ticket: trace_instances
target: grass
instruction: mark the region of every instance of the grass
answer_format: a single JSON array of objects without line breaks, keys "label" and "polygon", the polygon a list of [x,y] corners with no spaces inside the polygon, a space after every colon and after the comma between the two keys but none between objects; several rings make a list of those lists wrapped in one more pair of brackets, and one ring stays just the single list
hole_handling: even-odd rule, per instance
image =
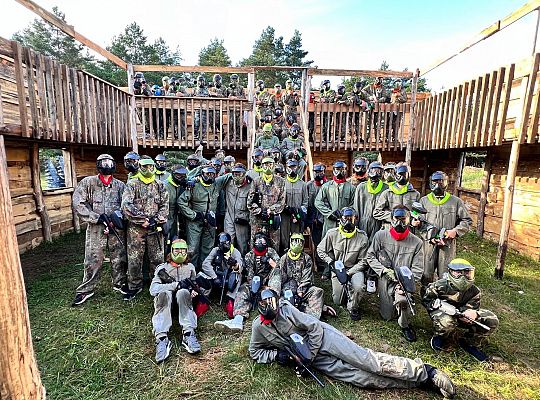
[{"label": "grass", "polygon": [[[432,399],[441,397],[421,390],[399,390],[377,391],[363,390],[335,381],[326,380],[327,386],[322,390],[311,380],[296,378],[291,370],[275,365],[257,365],[250,360],[247,351],[250,329],[250,322],[242,335],[227,335],[214,331],[212,322],[225,317],[217,304],[199,321],[198,336],[204,352],[199,356],[190,356],[180,348],[179,340],[181,333],[176,321],[170,334],[174,344],[170,359],[158,366],[154,362],[154,344],[150,321],[153,311],[152,300],[147,290],[136,300],[127,304],[110,287],[110,267],[106,265],[101,282],[94,297],[81,308],[71,308],[70,303],[82,276],[82,268],[84,235],[68,234],[52,244],[43,245],[21,257],[27,281],[28,300],[34,345],[42,378],[50,399],[78,399],[90,400],[119,398],[146,399],[300,399]],[[540,399],[540,298],[540,263],[509,251],[504,281],[496,281],[492,277],[497,246],[469,234],[460,240],[460,254],[477,266],[477,283],[483,290],[483,307],[493,310],[501,321],[500,329],[492,336],[486,349],[489,353],[502,357],[505,361],[494,364],[480,364],[459,350],[437,355],[431,350],[428,343],[431,333],[430,321],[424,310],[419,308],[414,323],[420,340],[412,345],[402,340],[397,324],[382,321],[378,315],[375,296],[368,296],[365,312],[360,322],[351,323],[343,309],[339,309],[339,318],[329,321],[363,346],[377,350],[424,360],[444,369],[457,382],[460,399]],[[328,298],[330,289],[325,283],[324,288]]]},{"label": "grass", "polygon": [[471,166],[464,166],[462,176],[461,187],[469,189],[477,189],[475,190],[481,189],[482,183],[483,172],[483,168],[479,168]]}]

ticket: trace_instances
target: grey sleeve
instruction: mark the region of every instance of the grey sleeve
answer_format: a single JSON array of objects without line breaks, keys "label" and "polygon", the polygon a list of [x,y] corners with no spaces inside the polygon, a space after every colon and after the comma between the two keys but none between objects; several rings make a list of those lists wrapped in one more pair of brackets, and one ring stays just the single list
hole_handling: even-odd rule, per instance
[{"label": "grey sleeve", "polygon": [[457,236],[462,236],[469,231],[472,224],[472,220],[466,207],[462,200],[458,198],[457,220],[456,222],[458,223],[455,227],[457,234]]},{"label": "grey sleeve", "polygon": [[162,282],[158,275],[159,271],[165,267],[159,265],[156,269],[155,274],[151,282],[149,290],[150,294],[154,297],[163,292],[171,291],[175,290],[178,284],[177,282],[169,283],[162,283]]},{"label": "grey sleeve", "polygon": [[368,250],[366,256],[366,260],[369,265],[377,274],[380,278],[382,276],[385,268],[379,261],[377,257],[378,252],[382,246],[378,235],[376,234],[373,239],[371,245]]},{"label": "grey sleeve", "polygon": [[252,332],[251,336],[248,350],[251,358],[258,363],[272,363],[276,359],[277,353],[277,348],[272,348],[272,344],[260,331],[261,327],[259,322],[255,320],[252,325]]},{"label": "grey sleeve", "polygon": [[334,262],[334,256],[332,251],[331,250],[331,243],[329,243],[329,241],[328,236],[329,238],[328,232],[323,238],[317,247],[317,253],[320,258],[327,264],[330,264],[333,260]]},{"label": "grey sleeve", "polygon": [[388,192],[391,189],[388,189],[382,193],[377,200],[376,206],[373,211],[373,217],[374,219],[390,223],[391,221],[391,210],[385,210],[388,206],[388,200],[387,202]]},{"label": "grey sleeve", "polygon": [[216,255],[216,253],[220,250],[217,248],[213,248],[211,251],[202,263],[202,272],[206,275],[211,279],[213,279],[217,278],[217,275],[213,267],[212,262]]},{"label": "grey sleeve", "polygon": [[308,344],[310,349],[311,356],[311,360],[313,360],[317,354],[322,344],[324,330],[319,320],[314,317],[307,314],[303,313],[291,305],[281,308],[281,310],[287,310],[286,317],[297,327],[306,331]]}]

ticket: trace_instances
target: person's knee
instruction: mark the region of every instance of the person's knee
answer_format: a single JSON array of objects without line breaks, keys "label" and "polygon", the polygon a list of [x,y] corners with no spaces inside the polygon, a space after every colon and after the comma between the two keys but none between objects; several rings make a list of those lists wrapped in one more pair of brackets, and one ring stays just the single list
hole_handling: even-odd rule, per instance
[{"label": "person's knee", "polygon": [[176,298],[178,303],[182,302],[183,303],[187,303],[187,302],[191,303],[191,292],[187,289],[184,288],[179,290],[176,293]]},{"label": "person's knee", "polygon": [[172,293],[167,291],[168,292],[162,292],[158,294],[155,298],[154,302],[155,304],[155,308],[158,309],[164,308],[169,306],[172,300]]}]

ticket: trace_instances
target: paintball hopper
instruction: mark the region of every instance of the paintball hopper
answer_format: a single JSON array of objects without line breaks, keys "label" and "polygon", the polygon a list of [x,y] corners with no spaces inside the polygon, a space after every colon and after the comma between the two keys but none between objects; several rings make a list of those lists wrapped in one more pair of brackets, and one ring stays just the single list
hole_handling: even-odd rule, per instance
[{"label": "paintball hopper", "polygon": [[340,260],[335,260],[333,268],[333,272],[335,273],[338,280],[342,285],[346,284],[348,282],[348,278],[347,271],[346,271],[344,263]]}]

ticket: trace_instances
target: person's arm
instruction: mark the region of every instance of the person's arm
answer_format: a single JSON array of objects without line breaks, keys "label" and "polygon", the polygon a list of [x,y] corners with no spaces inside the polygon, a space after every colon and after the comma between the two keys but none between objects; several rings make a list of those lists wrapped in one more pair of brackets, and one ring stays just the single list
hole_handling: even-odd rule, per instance
[{"label": "person's arm", "polygon": [[259,316],[253,322],[252,327],[252,331],[248,350],[251,358],[257,362],[262,364],[271,363],[276,359],[277,354],[277,350],[275,346],[266,338],[262,332],[264,328],[258,320]]},{"label": "person's arm", "polygon": [[[262,196],[259,190],[259,188],[256,181],[254,181],[251,186],[248,193],[247,202],[247,207],[250,213],[254,215],[256,215],[260,214],[262,210],[261,205],[261,201],[262,199],[260,197]],[[255,194],[258,193],[259,200],[255,203]]]},{"label": "person's arm", "polygon": [[302,270],[302,275],[300,281],[298,284],[298,292],[304,292],[312,285],[313,281],[313,263],[311,257],[305,253],[304,260],[305,258],[305,263]]},{"label": "person's arm", "polygon": [[324,333],[322,325],[316,318],[300,311],[296,307],[286,304],[281,306],[280,311],[284,313],[286,318],[290,320],[293,325],[306,333],[307,344],[310,350],[311,356],[311,360],[313,360],[317,354],[322,344],[323,336]]},{"label": "person's arm", "polygon": [[124,192],[122,196],[122,203],[121,207],[126,218],[132,223],[139,225],[143,225],[149,217],[143,213],[135,206],[134,201],[135,194],[134,183],[136,183],[136,180],[132,180],[128,182],[128,183]]},{"label": "person's arm", "polygon": [[384,274],[386,267],[382,265],[378,259],[378,253],[382,248],[382,244],[379,238],[379,234],[375,234],[370,247],[369,248],[366,255],[366,260],[369,265],[380,278]]},{"label": "person's arm", "polygon": [[159,271],[165,268],[166,263],[156,267],[155,274],[151,282],[149,292],[154,297],[163,292],[172,291],[176,289],[178,285],[178,282],[167,283],[163,283],[158,275]]},{"label": "person's arm", "polygon": [[329,264],[334,261],[335,261],[335,257],[332,248],[332,244],[330,238],[330,234],[329,236],[328,231],[317,247],[317,253],[319,257],[320,258],[327,264]]},{"label": "person's arm", "polygon": [[304,184],[302,188],[302,198],[301,207],[305,207],[306,211],[309,205],[309,195],[308,191],[307,184]]},{"label": "person's arm", "polygon": [[440,288],[438,284],[438,282],[431,282],[427,287],[423,297],[422,297],[421,301],[424,306],[427,310],[429,312],[433,311],[433,303],[440,295]]},{"label": "person's arm", "polygon": [[462,200],[458,198],[457,218],[456,219],[457,225],[453,229],[458,237],[462,236],[469,231],[472,224],[472,219]]},{"label": "person's arm", "polygon": [[328,196],[328,188],[326,182],[320,189],[315,199],[314,205],[321,214],[326,218],[330,216],[334,210],[331,209],[327,198]]},{"label": "person's arm", "polygon": [[386,209],[389,207],[388,200],[388,196],[390,189],[386,189],[383,193],[382,192],[377,201],[376,205],[373,211],[373,217],[377,220],[383,221],[391,224],[391,211]]},{"label": "person's arm", "polygon": [[167,221],[169,212],[169,194],[164,184],[162,184],[158,186],[158,187],[160,191],[160,203],[158,209],[158,211],[156,217],[159,221]]},{"label": "person's arm", "polygon": [[463,312],[467,310],[479,310],[480,306],[481,293],[479,289],[475,286],[473,286],[468,290],[472,290],[473,292],[471,297],[463,306],[459,307],[460,311]]},{"label": "person's arm", "polygon": [[192,191],[196,189],[195,188],[187,189],[179,196],[178,203],[179,210],[181,214],[191,221],[195,220],[197,213],[191,209],[190,204],[192,193]]},{"label": "person's arm", "polygon": [[78,185],[75,190],[73,194],[72,201],[72,206],[73,208],[81,219],[83,223],[84,222],[95,224],[97,223],[99,218],[100,214],[94,212],[89,204],[89,190],[88,186],[89,180],[85,178]]},{"label": "person's arm", "polygon": [[348,270],[348,274],[351,275],[360,271],[364,271],[367,265],[366,256],[369,246],[369,240],[366,234],[362,232],[357,232],[357,235],[360,235],[362,238],[361,242],[358,248],[358,257],[355,264]]},{"label": "person's arm", "polygon": [[219,249],[216,247],[211,250],[211,251],[202,263],[202,271],[209,279],[213,279],[217,278],[217,275],[212,264],[214,259]]},{"label": "person's arm", "polygon": [[412,261],[411,270],[416,280],[418,280],[422,277],[424,270],[424,261],[423,242],[420,240],[415,249]]}]

